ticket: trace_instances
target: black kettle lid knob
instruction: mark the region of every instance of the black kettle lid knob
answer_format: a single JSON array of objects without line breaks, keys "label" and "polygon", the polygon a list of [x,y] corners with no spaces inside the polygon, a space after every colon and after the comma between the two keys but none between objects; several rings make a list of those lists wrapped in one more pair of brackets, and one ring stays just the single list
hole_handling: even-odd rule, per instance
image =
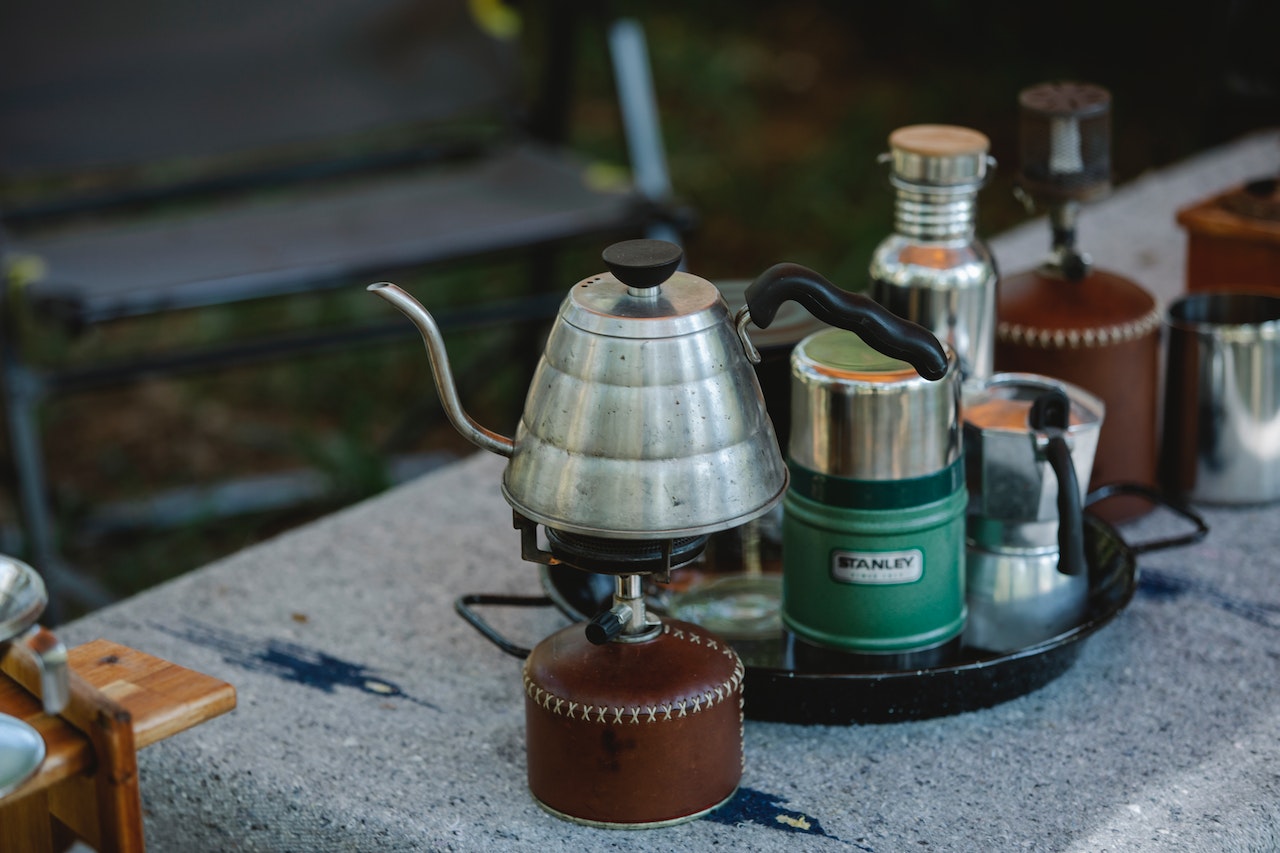
[{"label": "black kettle lid knob", "polygon": [[648,239],[634,239],[613,243],[602,252],[603,261],[614,276],[629,287],[642,289],[655,287],[666,281],[678,268],[683,258],[681,247],[667,241]]}]

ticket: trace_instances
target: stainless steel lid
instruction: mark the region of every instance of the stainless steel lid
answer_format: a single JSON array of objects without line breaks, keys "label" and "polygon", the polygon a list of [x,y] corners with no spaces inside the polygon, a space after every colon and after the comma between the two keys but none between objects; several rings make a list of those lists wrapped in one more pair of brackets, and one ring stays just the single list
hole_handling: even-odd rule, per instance
[{"label": "stainless steel lid", "polygon": [[960,386],[955,353],[947,348],[948,370],[938,381],[925,380],[906,362],[881,354],[850,332],[831,328],[811,335],[796,346],[792,356],[792,428],[788,451],[792,462],[818,473],[860,480],[898,480],[932,475],[948,467],[960,457]]},{"label": "stainless steel lid", "polygon": [[731,320],[728,307],[715,285],[700,277],[684,272],[675,272],[658,286],[638,292],[611,273],[603,272],[580,281],[569,293],[561,309],[560,319],[585,332],[617,338],[650,339],[693,334]]}]

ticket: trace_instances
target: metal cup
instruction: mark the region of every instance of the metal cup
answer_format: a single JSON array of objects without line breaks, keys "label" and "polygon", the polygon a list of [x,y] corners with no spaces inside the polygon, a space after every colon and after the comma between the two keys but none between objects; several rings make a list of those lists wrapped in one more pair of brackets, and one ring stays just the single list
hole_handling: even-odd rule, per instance
[{"label": "metal cup", "polygon": [[1170,305],[1165,316],[1168,338],[1160,474],[1163,487],[1172,494],[1197,502],[1230,505],[1258,504],[1280,499],[1280,297],[1254,293],[1218,291],[1186,295]]},{"label": "metal cup", "polygon": [[30,565],[5,555],[0,555],[0,659],[12,652],[29,654],[40,671],[43,706],[47,713],[56,714],[64,710],[69,698],[69,678],[67,670],[67,653],[64,644],[36,622],[47,604],[47,592],[40,575]]},{"label": "metal cup", "polygon": [[[41,695],[45,711],[55,715],[65,709],[69,696],[69,680],[66,647],[51,633],[36,622],[47,602],[47,594],[42,579],[30,565],[0,554],[0,661],[10,654],[27,655],[39,668],[41,675]],[[45,743],[39,732],[23,720],[0,713],[0,799],[15,790],[38,771],[46,755]]]}]

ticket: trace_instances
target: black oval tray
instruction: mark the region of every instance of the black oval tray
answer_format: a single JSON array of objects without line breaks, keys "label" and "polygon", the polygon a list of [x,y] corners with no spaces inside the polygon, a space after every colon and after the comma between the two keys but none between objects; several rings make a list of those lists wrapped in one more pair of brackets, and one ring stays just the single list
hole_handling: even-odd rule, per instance
[{"label": "black oval tray", "polygon": [[[1095,516],[1085,514],[1085,543],[1091,584],[1086,616],[1079,625],[1053,638],[1021,650],[998,655],[964,647],[957,664],[907,671],[831,673],[807,672],[792,665],[769,666],[753,665],[745,653],[746,675],[744,684],[745,714],[750,719],[810,724],[878,723],[931,718],[988,707],[1028,693],[1052,681],[1068,669],[1078,656],[1082,641],[1112,620],[1129,603],[1136,586],[1136,555],[1115,529]],[[610,605],[614,578],[558,566],[542,568],[543,586],[551,600],[571,619],[582,620]],[[779,636],[773,660],[789,660],[785,636]],[[752,655],[759,650],[760,640],[752,640]]]}]

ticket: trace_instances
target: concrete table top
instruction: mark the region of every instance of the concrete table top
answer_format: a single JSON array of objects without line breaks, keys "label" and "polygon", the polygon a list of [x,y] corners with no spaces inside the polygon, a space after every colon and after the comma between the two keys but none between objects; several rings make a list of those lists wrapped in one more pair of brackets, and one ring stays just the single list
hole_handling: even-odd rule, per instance
[{"label": "concrete table top", "polygon": [[[102,636],[232,682],[240,696],[237,710],[142,752],[140,766],[149,848],[156,851],[679,850],[895,851],[912,850],[1273,850],[1280,844],[1280,509],[1204,509],[1212,531],[1199,545],[1142,555],[1138,593],[1116,619],[1086,641],[1070,670],[1039,690],[985,710],[922,721],[831,727],[747,721],[745,774],[736,799],[708,817],[664,830],[620,831],[582,827],[550,817],[533,802],[525,786],[523,707],[519,662],[493,648],[453,613],[452,602],[461,592],[537,593],[537,567],[519,560],[517,534],[498,488],[503,459],[480,453],[63,627],[59,633],[71,644]],[[1100,264],[1135,278],[1168,299],[1181,289],[1184,240],[1172,217],[1176,208],[1276,167],[1280,132],[1253,136],[1135,181],[1083,215],[1081,241]],[[1018,269],[1037,261],[1048,248],[1044,223],[1030,223],[992,242],[1002,269]],[[567,622],[555,610],[490,611],[501,629],[529,646]],[[1123,530],[1134,541],[1180,529],[1183,522],[1158,511]]]}]

